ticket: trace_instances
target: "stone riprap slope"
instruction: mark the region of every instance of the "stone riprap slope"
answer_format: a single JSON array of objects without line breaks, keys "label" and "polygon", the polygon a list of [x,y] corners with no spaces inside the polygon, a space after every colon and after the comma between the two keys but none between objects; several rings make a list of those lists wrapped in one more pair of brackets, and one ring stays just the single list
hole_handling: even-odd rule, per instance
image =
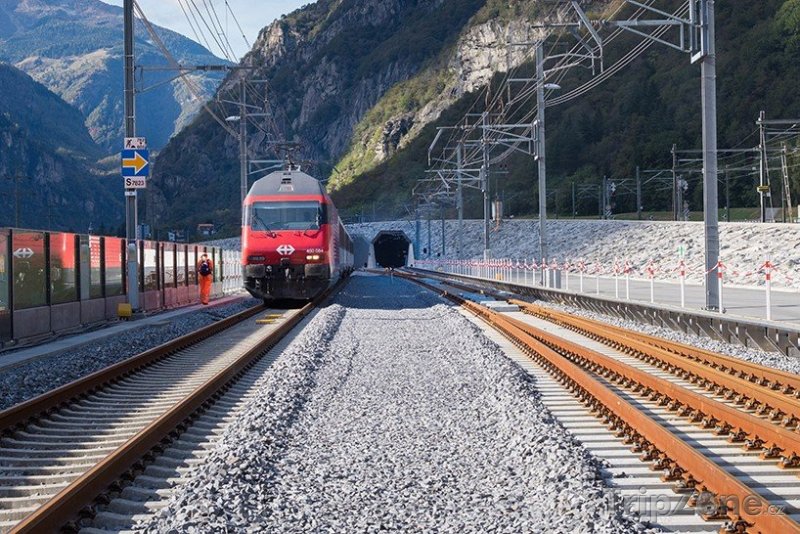
[{"label": "stone riprap slope", "polygon": [[[611,272],[615,260],[621,265],[628,260],[638,276],[644,277],[647,264],[652,261],[658,279],[678,279],[679,248],[682,244],[685,248],[688,282],[699,283],[703,280],[704,230],[702,223],[634,221],[609,221],[555,220],[548,223],[550,254],[560,262],[584,260],[591,272],[596,262],[606,273]],[[762,285],[764,277],[756,273],[769,253],[777,270],[773,278],[774,286],[800,288],[800,225],[785,224],[725,223],[720,225],[721,259],[727,267],[726,282],[742,285]],[[492,226],[491,247],[493,257],[532,261],[538,254],[539,225],[535,220],[506,220],[498,227]],[[401,230],[413,241],[415,237],[415,221],[396,221],[392,222],[350,225],[350,233],[364,235],[370,242],[381,230]],[[483,221],[469,220],[464,223],[464,245],[466,258],[481,258],[483,254]],[[457,221],[446,221],[445,258],[455,258]],[[430,246],[434,256],[441,253],[441,221],[432,221]],[[428,248],[427,221],[422,221],[420,236],[420,248]]]}]

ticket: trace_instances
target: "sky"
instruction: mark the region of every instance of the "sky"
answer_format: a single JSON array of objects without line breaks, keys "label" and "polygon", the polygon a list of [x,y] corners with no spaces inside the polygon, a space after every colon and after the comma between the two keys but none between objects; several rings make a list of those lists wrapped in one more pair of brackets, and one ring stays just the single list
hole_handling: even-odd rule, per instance
[{"label": "sky", "polygon": [[[252,45],[261,29],[282,15],[287,14],[314,0],[226,0],[241,25],[248,42]],[[147,18],[153,23],[171,29],[195,40],[197,39],[181,9],[181,5],[178,0],[137,0]],[[205,0],[214,6],[223,28],[227,25],[226,33],[238,60],[250,50],[225,6],[225,0]],[[203,27],[212,53],[220,57],[224,56],[213,40],[207,29]],[[123,0],[102,0],[110,4],[121,6]],[[195,0],[195,3],[201,10],[205,9],[201,0]],[[190,4],[190,0],[184,0],[183,6]],[[201,36],[200,44],[206,45]]]}]

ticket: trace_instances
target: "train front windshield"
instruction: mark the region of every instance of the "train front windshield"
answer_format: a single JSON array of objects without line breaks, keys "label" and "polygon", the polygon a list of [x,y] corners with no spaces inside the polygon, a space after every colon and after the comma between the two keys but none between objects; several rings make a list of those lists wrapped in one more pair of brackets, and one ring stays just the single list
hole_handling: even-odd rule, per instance
[{"label": "train front windshield", "polygon": [[326,223],[326,213],[325,206],[317,201],[296,201],[292,202],[261,202],[253,204],[249,212],[249,224],[253,231],[262,231],[271,232],[283,230],[314,230],[319,229],[320,225]]}]

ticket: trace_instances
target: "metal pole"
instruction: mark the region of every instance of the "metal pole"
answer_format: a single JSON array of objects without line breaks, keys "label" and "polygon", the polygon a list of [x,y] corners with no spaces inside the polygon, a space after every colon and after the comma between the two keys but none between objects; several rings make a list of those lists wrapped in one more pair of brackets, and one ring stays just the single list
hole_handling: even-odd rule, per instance
[{"label": "metal pole", "polygon": [[679,209],[677,200],[678,194],[677,169],[677,148],[674,143],[672,146],[672,172],[673,186],[672,201],[673,221],[679,221],[678,211]]},{"label": "metal pole", "polygon": [[604,216],[604,210],[603,187],[602,183],[596,187],[598,187],[598,199],[599,215],[599,219],[603,220]]},{"label": "metal pole", "polygon": [[791,187],[789,179],[787,153],[788,155],[788,149],[786,143],[783,143],[782,147],[781,158],[782,172],[785,202],[785,206],[783,206],[784,212],[784,222],[791,222],[793,218],[793,209],[791,193]]},{"label": "metal pole", "polygon": [[547,234],[546,226],[547,210],[546,165],[545,115],[544,85],[545,81],[544,62],[544,43],[540,42],[536,48],[537,82],[538,135],[537,157],[538,161],[539,219],[539,256],[545,261],[548,257]]},{"label": "metal pole", "polygon": [[725,172],[725,186],[726,208],[726,216],[725,218],[726,222],[730,222],[731,217],[730,212],[730,199],[729,176],[729,171],[726,165]]},{"label": "metal pole", "polygon": [[20,227],[19,216],[19,174],[17,173],[14,178],[14,193],[15,215],[15,227],[18,228]]},{"label": "metal pole", "polygon": [[441,212],[442,233],[441,234],[441,255],[443,259],[446,252],[446,234],[445,213],[445,209],[443,203],[440,208]]},{"label": "metal pole", "polygon": [[785,186],[784,188],[782,184],[781,189],[781,205],[782,217],[782,221],[784,224],[787,222],[786,217],[786,203]]},{"label": "metal pole", "polygon": [[[134,71],[135,67],[134,32],[134,0],[124,0],[123,4],[124,18],[124,95],[125,137],[135,137],[135,86]],[[138,252],[136,244],[138,224],[137,190],[133,189],[125,190],[126,204],[127,277],[127,285],[128,301],[133,310],[139,310]]]},{"label": "metal pole", "polygon": [[603,200],[602,205],[602,214],[601,218],[606,219],[608,215],[608,207],[609,203],[608,194],[608,181],[607,176],[603,176],[602,189],[602,196]]},{"label": "metal pole", "polygon": [[715,11],[714,0],[707,0],[705,4],[707,25],[705,29],[707,40],[707,54],[702,61],[701,71],[702,75],[703,147],[705,249],[706,279],[706,309],[721,311],[721,293],[714,281],[714,271],[719,259],[718,191],[717,128],[716,60],[715,41]]},{"label": "metal pole", "polygon": [[762,224],[766,222],[766,213],[765,194],[762,189],[765,185],[765,161],[766,157],[765,134],[765,126],[763,122],[765,118],[765,112],[762,110],[759,115],[759,129],[760,133],[759,156],[759,180],[760,216]]},{"label": "metal pole", "polygon": [[574,181],[572,183],[572,219],[576,218],[576,185]]},{"label": "metal pole", "polygon": [[463,220],[464,216],[463,193],[462,176],[463,154],[463,142],[459,141],[457,149],[457,201],[458,221],[457,244],[457,256],[459,259],[463,257],[464,253],[463,246]]},{"label": "metal pole", "polygon": [[432,240],[431,227],[432,211],[428,205],[427,232],[428,236],[427,243],[427,256],[429,259],[432,255]]},{"label": "metal pole", "polygon": [[419,206],[417,205],[415,208],[415,259],[422,258],[421,243],[421,226]]},{"label": "metal pole", "polygon": [[640,220],[642,219],[642,198],[641,177],[640,168],[637,164],[636,171],[636,185],[637,219]]},{"label": "metal pole", "polygon": [[482,151],[483,159],[481,170],[481,186],[483,194],[484,206],[484,260],[488,260],[491,256],[490,249],[490,216],[489,175],[489,161],[488,138],[488,113],[484,111],[483,116]]},{"label": "metal pole", "polygon": [[240,162],[240,204],[242,207],[242,226],[244,226],[245,218],[245,210],[244,205],[248,190],[247,137],[247,120],[246,85],[244,77],[240,81],[240,125],[239,140]]}]

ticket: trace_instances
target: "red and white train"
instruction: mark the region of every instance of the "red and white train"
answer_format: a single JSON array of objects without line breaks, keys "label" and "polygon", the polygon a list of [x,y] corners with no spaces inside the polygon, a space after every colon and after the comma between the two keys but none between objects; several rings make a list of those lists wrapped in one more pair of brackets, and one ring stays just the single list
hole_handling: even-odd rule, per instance
[{"label": "red and white train", "polygon": [[353,270],[353,242],[339,218],[336,208],[318,180],[298,170],[286,170],[273,173],[255,182],[245,200],[245,214],[242,232],[242,259],[245,288],[255,297],[268,301],[276,299],[308,300],[313,298],[341,277],[346,276]]}]

